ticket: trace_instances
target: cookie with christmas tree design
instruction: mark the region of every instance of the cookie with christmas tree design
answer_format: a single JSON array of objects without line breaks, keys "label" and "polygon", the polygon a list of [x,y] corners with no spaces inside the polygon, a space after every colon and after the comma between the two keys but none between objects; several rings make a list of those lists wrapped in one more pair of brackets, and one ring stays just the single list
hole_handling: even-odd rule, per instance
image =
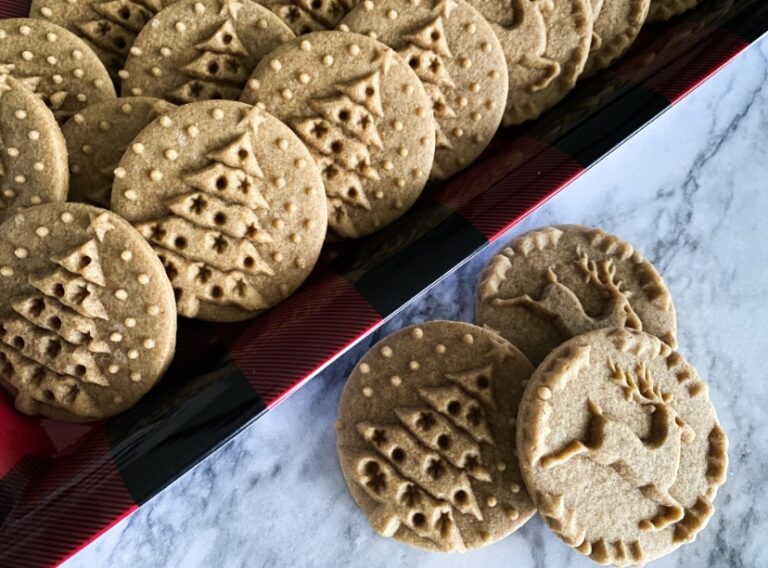
[{"label": "cookie with christmas tree design", "polygon": [[646,20],[651,0],[603,0],[599,13],[595,16],[594,29],[594,35],[587,63],[584,70],[584,76],[589,77],[609,66],[626,52],[635,40]]},{"label": "cookie with christmas tree design", "polygon": [[674,348],[676,344],[676,315],[670,292],[655,267],[628,243],[599,229],[572,225],[563,225],[536,229],[518,237],[491,259],[482,274],[476,290],[475,322],[496,330],[517,347],[535,364],[539,363],[558,345],[576,335],[603,328],[622,327],[644,331],[657,336]]},{"label": "cookie with christmas tree design", "polygon": [[366,0],[344,18],[339,28],[373,37],[394,49],[418,75],[431,99],[436,122],[436,154],[430,178],[443,180],[461,170],[477,158],[493,137],[501,121],[507,99],[508,75],[504,54],[495,33],[479,12],[463,0],[428,0],[417,3],[406,0],[385,0],[377,2]]},{"label": "cookie with christmas tree design", "polygon": [[515,451],[515,427],[518,402],[534,367],[519,350],[491,331],[464,322],[432,321],[405,328],[378,342],[362,359],[350,377],[341,396],[336,427],[338,456],[349,490],[378,533],[424,549],[451,552],[459,552],[488,545],[516,530],[530,518],[535,510],[522,484]]},{"label": "cookie with christmas tree design", "polygon": [[140,131],[161,115],[174,109],[175,105],[159,99],[150,97],[128,97],[113,99],[90,106],[77,113],[61,127],[69,149],[70,185],[69,199],[109,208],[111,200],[111,192],[114,179],[114,171],[127,148]]},{"label": "cookie with christmas tree design", "polygon": [[116,97],[114,86],[104,65],[85,42],[67,30],[50,22],[28,18],[0,19],[0,73],[8,73],[43,100],[52,111],[57,121],[62,124],[73,114],[91,104]]},{"label": "cookie with christmas tree design", "polygon": [[501,43],[506,58],[509,75],[509,92],[503,121],[505,126],[517,124],[534,119],[560,101],[574,86],[586,63],[593,29],[593,21],[590,0],[510,0],[468,0],[490,23]]},{"label": "cookie with christmas tree design", "polygon": [[129,50],[136,36],[151,18],[164,7],[176,0],[33,0],[30,9],[30,17],[46,20],[67,29],[84,40],[100,58],[113,78],[117,80],[117,72],[122,69]]},{"label": "cookie with christmas tree design", "polygon": [[250,0],[181,0],[160,11],[139,34],[130,50],[124,70],[120,71],[123,96],[155,96],[178,104],[215,99],[237,100],[246,81],[262,57],[295,35],[273,12]]},{"label": "cookie with christmas tree design", "polygon": [[67,149],[64,139],[53,115],[44,103],[18,81],[0,71],[0,221],[14,214],[18,209],[52,201],[63,201],[67,198],[68,184]]},{"label": "cookie with christmas tree design", "polygon": [[306,147],[288,127],[259,108],[233,101],[210,101],[186,104],[154,121],[138,135],[116,169],[111,208],[133,224],[158,253],[172,282],[180,315],[215,321],[235,321],[252,317],[288,297],[304,280],[316,262],[326,234],[327,210],[320,173]]},{"label": "cookie with christmas tree design", "polygon": [[172,359],[176,337],[176,314],[172,289],[162,265],[148,244],[130,224],[111,212],[84,204],[52,203],[24,209],[0,225],[0,383],[14,396],[16,407],[26,414],[39,414],[58,419],[83,421],[108,417],[130,408],[157,382]]},{"label": "cookie with christmas tree design", "polygon": [[329,225],[340,237],[355,238],[372,233],[400,217],[414,202],[424,188],[434,161],[436,126],[429,97],[416,73],[389,47],[366,36],[338,31],[311,33],[286,43],[268,55],[255,70],[240,99],[250,104],[258,104],[288,124],[308,147],[321,170],[329,207]]},{"label": "cookie with christmas tree design", "polygon": [[315,31],[330,30],[334,29],[341,19],[358,4],[357,0],[260,0],[260,4],[266,6],[282,19],[297,35],[307,34]]}]

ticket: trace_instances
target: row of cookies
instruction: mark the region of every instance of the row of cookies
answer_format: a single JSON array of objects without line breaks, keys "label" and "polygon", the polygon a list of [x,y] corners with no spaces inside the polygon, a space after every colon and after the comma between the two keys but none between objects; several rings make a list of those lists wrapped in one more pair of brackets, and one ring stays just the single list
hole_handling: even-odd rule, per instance
[{"label": "row of cookies", "polygon": [[417,547],[444,552],[460,552],[488,545],[515,531],[538,511],[548,526],[570,546],[598,563],[622,566],[646,564],[693,540],[713,514],[713,501],[727,470],[727,442],[701,377],[675,348],[675,312],[669,292],[656,269],[629,244],[596,228],[561,226],[535,230],[514,240],[488,263],[477,287],[476,324],[434,320],[409,327],[382,339],[359,361],[341,395],[336,426],[338,458],[350,492],[377,532]]}]

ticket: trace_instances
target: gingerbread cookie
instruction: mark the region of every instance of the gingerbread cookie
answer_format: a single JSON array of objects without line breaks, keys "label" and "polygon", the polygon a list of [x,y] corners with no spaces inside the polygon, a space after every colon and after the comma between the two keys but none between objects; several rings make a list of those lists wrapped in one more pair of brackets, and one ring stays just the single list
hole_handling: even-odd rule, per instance
[{"label": "gingerbread cookie", "polygon": [[260,4],[266,6],[282,19],[293,31],[297,35],[307,34],[315,31],[330,30],[334,28],[342,18],[358,4],[358,0],[260,0]]},{"label": "gingerbread cookie", "polygon": [[121,72],[123,96],[156,96],[179,104],[212,99],[238,99],[246,81],[261,58],[294,35],[280,19],[264,7],[249,0],[181,0],[159,12],[137,37]]},{"label": "gingerbread cookie", "polygon": [[675,16],[682,14],[696,6],[700,0],[651,0],[647,21],[650,22],[659,22],[666,21]]},{"label": "gingerbread cookie", "polygon": [[570,546],[599,563],[617,566],[643,565],[693,541],[714,513],[713,501],[720,485],[725,481],[727,466],[727,439],[709,399],[707,386],[682,356],[652,335],[615,327],[581,335],[556,348],[537,369],[526,388],[518,413],[517,444],[521,470],[529,491],[547,525]]},{"label": "gingerbread cookie", "polygon": [[607,67],[624,54],[635,40],[645,22],[651,0],[604,0],[599,13],[596,17],[594,25],[594,38],[584,72],[584,76],[591,76]]},{"label": "gingerbread cookie", "polygon": [[70,200],[85,202],[102,207],[109,208],[114,177],[113,173],[125,151],[140,131],[160,115],[171,111],[176,106],[160,99],[148,97],[129,97],[108,100],[88,107],[77,113],[61,127],[69,150],[69,164],[71,176]]},{"label": "gingerbread cookie", "polygon": [[136,36],[151,18],[160,10],[175,0],[31,0],[30,17],[46,20],[65,28],[81,38],[89,45],[102,61],[114,79],[122,68],[129,50]]},{"label": "gingerbread cookie", "polygon": [[366,0],[341,22],[340,29],[368,35],[395,49],[418,75],[431,99],[437,125],[435,159],[430,178],[445,179],[461,170],[477,158],[493,137],[501,121],[507,99],[508,76],[505,58],[498,40],[490,26],[478,12],[463,0],[428,0],[417,3],[406,0]]},{"label": "gingerbread cookie", "polygon": [[292,127],[309,149],[321,170],[330,208],[329,225],[340,237],[355,238],[370,234],[400,217],[413,203],[423,190],[433,163],[435,148],[435,122],[432,111],[432,104],[415,72],[387,46],[363,35],[334,31],[308,34],[283,45],[268,55],[255,70],[243,93],[242,100],[251,104],[258,103]]},{"label": "gingerbread cookie", "polygon": [[507,62],[509,77],[509,92],[503,121],[505,126],[519,124],[537,117],[560,101],[574,86],[586,63],[593,29],[590,0],[512,0],[510,5],[509,0],[468,0],[490,23],[501,43]]},{"label": "gingerbread cookie", "polygon": [[159,260],[141,236],[125,221],[111,212],[82,204],[53,203],[26,209],[7,219],[0,227],[0,382],[15,398],[16,407],[24,413],[68,420],[94,420],[114,415],[129,408],[157,382],[170,362],[175,348],[176,318],[172,289]]},{"label": "gingerbread cookie", "polygon": [[52,113],[35,95],[10,76],[0,72],[0,222],[21,208],[52,201],[64,201],[67,196],[68,186],[67,149],[60,130]]},{"label": "gingerbread cookie", "polygon": [[378,533],[427,550],[457,552],[485,546],[513,532],[533,515],[533,506],[521,483],[515,452],[514,432],[518,401],[534,367],[516,348],[494,333],[464,322],[432,321],[400,330],[376,344],[361,360],[346,385],[338,408],[337,447],[344,476],[351,494]]},{"label": "gingerbread cookie", "polygon": [[113,84],[104,66],[93,51],[79,38],[65,29],[49,22],[28,18],[0,19],[0,66],[41,98],[51,110],[60,124],[66,121],[71,115],[87,106],[116,96]]},{"label": "gingerbread cookie", "polygon": [[657,336],[674,348],[676,323],[675,312],[670,293],[654,266],[629,244],[599,229],[577,226],[554,226],[532,231],[517,238],[491,260],[485,269],[477,286],[475,320],[497,330],[537,364],[553,349],[570,337],[596,329],[610,327],[625,327],[645,331]]},{"label": "gingerbread cookie", "polygon": [[257,108],[235,101],[209,101],[187,104],[153,122],[138,135],[116,169],[111,208],[134,224],[160,255],[172,282],[180,315],[215,321],[235,321],[254,316],[286,298],[302,283],[316,262],[326,233],[327,211],[320,173],[305,146],[286,125]]}]

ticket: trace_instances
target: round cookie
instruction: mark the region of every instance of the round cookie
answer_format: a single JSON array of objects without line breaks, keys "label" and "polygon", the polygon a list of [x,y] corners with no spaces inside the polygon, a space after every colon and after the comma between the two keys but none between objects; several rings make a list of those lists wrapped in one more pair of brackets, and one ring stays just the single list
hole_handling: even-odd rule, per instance
[{"label": "round cookie", "polygon": [[159,380],[173,356],[176,336],[176,316],[172,289],[159,260],[141,236],[125,221],[113,213],[84,204],[52,203],[23,210],[0,225],[0,382],[15,398],[16,407],[26,414],[39,414],[58,419],[82,421],[109,417],[130,408]]},{"label": "round cookie", "polygon": [[179,104],[212,99],[238,99],[246,81],[261,58],[294,35],[278,17],[262,6],[250,0],[182,0],[160,11],[139,34],[130,50],[124,70],[120,72],[123,96],[156,96]]},{"label": "round cookie", "polygon": [[437,125],[435,158],[430,179],[444,179],[461,170],[475,160],[491,140],[499,126],[507,99],[508,75],[504,55],[496,35],[480,13],[462,0],[428,0],[417,3],[406,0],[384,0],[373,2],[367,0],[347,15],[339,29],[368,35],[396,50],[418,75],[431,99]]},{"label": "round cookie", "polygon": [[104,64],[113,78],[117,78],[118,71],[122,69],[129,50],[136,36],[151,18],[160,10],[175,0],[31,0],[30,17],[46,20],[65,28],[81,38],[90,46]]},{"label": "round cookie", "polygon": [[251,104],[258,103],[289,125],[308,146],[322,173],[329,206],[329,225],[340,237],[355,238],[370,234],[400,217],[414,202],[423,190],[433,163],[435,148],[435,125],[431,102],[415,72],[387,46],[362,35],[343,32],[329,31],[310,34],[286,43],[267,56],[255,70],[242,95],[242,100]]},{"label": "round cookie", "polygon": [[125,151],[141,130],[163,113],[171,112],[176,106],[160,99],[149,97],[129,97],[108,100],[85,108],[76,114],[61,127],[69,149],[69,166],[71,174],[69,199],[109,208],[114,177],[113,173]]},{"label": "round cookie", "polygon": [[534,119],[557,103],[573,88],[587,61],[593,28],[590,0],[511,0],[479,0],[468,0],[490,23],[501,43],[507,62],[509,77],[509,92],[503,122],[505,126],[518,124]]},{"label": "round cookie", "polygon": [[305,147],[289,128],[262,110],[236,101],[209,101],[187,104],[153,122],[138,135],[118,166],[112,194],[112,209],[135,225],[158,253],[172,281],[180,315],[214,321],[236,321],[252,317],[288,297],[304,280],[316,262],[326,234],[327,210],[320,173]]},{"label": "round cookie", "polygon": [[270,9],[288,25],[296,35],[300,35],[318,31],[333,29],[344,16],[357,5],[358,0],[261,0],[260,3]]},{"label": "round cookie", "polygon": [[708,395],[708,388],[688,362],[653,335],[614,327],[581,335],[556,348],[537,369],[526,388],[518,413],[517,444],[521,470],[529,491],[547,525],[568,544],[599,563],[617,566],[644,565],[695,539],[714,512],[713,501],[720,485],[725,481],[727,466],[727,440]]},{"label": "round cookie", "polygon": [[647,19],[649,23],[661,22],[666,21],[675,16],[682,14],[696,6],[700,0],[651,0],[650,7]]},{"label": "round cookie", "polygon": [[489,262],[482,274],[476,290],[476,322],[494,329],[520,349],[534,364],[538,364],[554,347],[576,335],[605,327],[624,327],[642,330],[657,336],[674,348],[676,324],[675,311],[670,293],[655,267],[629,244],[599,229],[569,225],[539,228],[515,239]]},{"label": "round cookie", "polygon": [[604,0],[600,11],[595,20],[594,27],[594,37],[584,72],[585,77],[591,76],[607,67],[624,54],[635,40],[645,22],[651,0]]},{"label": "round cookie", "polygon": [[0,221],[14,214],[18,209],[46,202],[66,200],[68,187],[67,149],[64,139],[52,113],[35,95],[10,76],[0,72]]},{"label": "round cookie", "polygon": [[457,552],[489,545],[516,530],[533,515],[533,506],[521,483],[515,452],[515,419],[518,401],[534,367],[516,348],[492,332],[464,322],[432,321],[405,328],[378,342],[361,360],[347,382],[338,407],[337,446],[342,471],[351,494],[377,532],[417,547],[447,552]]},{"label": "round cookie", "polygon": [[72,115],[87,106],[116,96],[113,84],[106,69],[93,51],[79,38],[64,28],[48,22],[29,18],[0,19],[0,62],[6,71],[41,98],[52,111],[60,125]]}]

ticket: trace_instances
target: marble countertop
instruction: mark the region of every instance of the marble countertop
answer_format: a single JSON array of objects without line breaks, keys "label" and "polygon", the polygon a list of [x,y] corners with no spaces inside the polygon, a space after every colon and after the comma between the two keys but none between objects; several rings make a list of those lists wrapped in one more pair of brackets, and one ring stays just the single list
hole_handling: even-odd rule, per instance
[{"label": "marble countertop", "polygon": [[[562,223],[593,224],[628,239],[656,263],[671,289],[678,311],[679,342],[682,351],[710,383],[710,393],[730,441],[729,479],[716,498],[716,514],[694,543],[653,564],[659,567],[768,566],[768,551],[763,540],[768,532],[768,412],[768,283],[768,246],[764,240],[768,216],[768,40],[763,40],[511,231],[508,238],[539,225]],[[375,534],[348,494],[336,458],[334,425],[336,405],[347,374],[371,342],[364,342],[282,404],[178,480],[149,503],[64,564],[65,568],[114,568],[280,566],[435,566],[534,567],[595,565],[566,546],[536,517],[512,536],[482,550],[455,556],[424,553]],[[471,320],[473,286],[481,266],[505,243],[506,237],[421,296],[372,338],[372,342],[406,324],[437,318]]]}]

